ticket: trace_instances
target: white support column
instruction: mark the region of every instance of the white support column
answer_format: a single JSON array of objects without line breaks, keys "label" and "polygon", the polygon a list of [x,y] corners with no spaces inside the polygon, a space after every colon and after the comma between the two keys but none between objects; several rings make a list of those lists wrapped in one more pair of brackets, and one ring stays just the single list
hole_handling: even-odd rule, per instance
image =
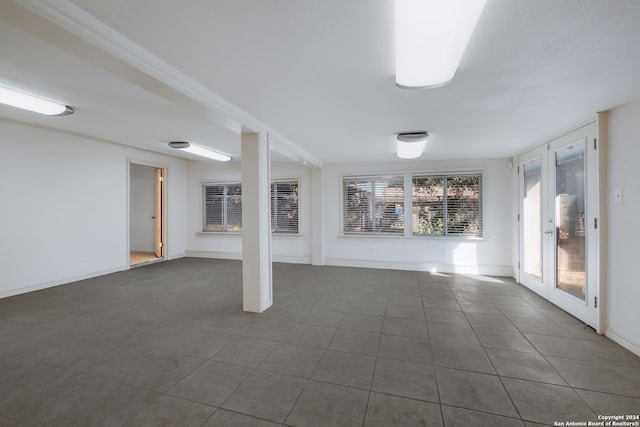
[{"label": "white support column", "polygon": [[323,169],[314,167],[311,174],[312,200],[311,204],[312,216],[312,241],[311,245],[312,257],[312,265],[321,266],[325,264],[324,214],[324,178]]},{"label": "white support column", "polygon": [[242,210],[242,262],[243,284],[243,310],[250,312],[262,312],[271,306],[273,301],[272,292],[271,235],[270,212],[270,170],[268,136],[265,132],[255,133],[243,131],[241,135]]}]

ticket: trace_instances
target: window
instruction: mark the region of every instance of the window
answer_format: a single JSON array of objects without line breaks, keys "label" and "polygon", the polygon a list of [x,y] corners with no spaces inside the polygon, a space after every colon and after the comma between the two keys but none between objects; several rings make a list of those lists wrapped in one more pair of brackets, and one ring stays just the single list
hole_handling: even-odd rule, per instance
[{"label": "window", "polygon": [[[242,232],[242,192],[240,183],[230,183],[226,184],[203,184],[203,219],[202,232]],[[276,234],[298,234],[298,180],[284,180],[272,182],[270,190],[271,196],[271,224],[272,232]]]},{"label": "window", "polygon": [[343,230],[345,234],[375,233],[396,234],[404,235],[404,176],[375,176],[373,177],[344,177],[343,182],[343,215]]},{"label": "window", "polygon": [[240,182],[230,184],[207,184],[203,185],[203,224],[202,231],[209,232],[240,232],[242,229],[242,209],[241,186]]},{"label": "window", "polygon": [[276,181],[271,184],[271,220],[272,232],[276,234],[298,234],[298,180],[289,180],[287,181]]},{"label": "window", "polygon": [[412,235],[459,235],[482,236],[483,231],[482,208],[482,173],[477,173],[465,174],[412,175]]}]

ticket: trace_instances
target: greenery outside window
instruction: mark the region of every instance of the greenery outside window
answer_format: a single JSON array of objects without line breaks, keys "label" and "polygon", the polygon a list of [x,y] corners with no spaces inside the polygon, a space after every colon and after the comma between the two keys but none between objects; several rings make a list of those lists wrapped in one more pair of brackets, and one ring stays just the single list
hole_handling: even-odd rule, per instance
[{"label": "greenery outside window", "polygon": [[391,176],[347,177],[343,178],[343,233],[348,234],[404,234],[404,176]]},{"label": "greenery outside window", "polygon": [[462,173],[464,174],[412,175],[412,235],[460,235],[481,237],[483,233],[482,198],[482,173]]},{"label": "greenery outside window", "polygon": [[298,210],[299,188],[297,180],[286,180],[281,181],[274,181],[271,185],[271,218],[272,232],[275,234],[298,234]]}]

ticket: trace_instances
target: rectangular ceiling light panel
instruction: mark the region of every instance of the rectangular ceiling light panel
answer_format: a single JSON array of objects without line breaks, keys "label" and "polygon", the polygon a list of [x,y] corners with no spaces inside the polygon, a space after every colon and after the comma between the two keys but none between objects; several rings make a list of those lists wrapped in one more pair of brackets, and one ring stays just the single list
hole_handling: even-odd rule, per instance
[{"label": "rectangular ceiling light panel", "polygon": [[399,87],[414,88],[429,88],[445,85],[453,78],[474,29],[487,0],[395,0],[396,46],[396,82]]}]

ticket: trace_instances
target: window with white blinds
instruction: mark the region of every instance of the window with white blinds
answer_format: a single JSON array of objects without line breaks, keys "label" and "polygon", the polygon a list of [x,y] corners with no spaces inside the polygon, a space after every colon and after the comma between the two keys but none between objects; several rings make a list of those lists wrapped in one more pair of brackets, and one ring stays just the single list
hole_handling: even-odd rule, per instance
[{"label": "window with white blinds", "polygon": [[456,235],[483,236],[482,173],[466,173],[464,174],[412,175],[412,235]]},{"label": "window with white blinds", "polygon": [[275,234],[298,234],[298,205],[299,189],[297,180],[282,181],[274,181],[271,185],[271,218],[272,232]]},{"label": "window with white blinds", "polygon": [[404,235],[404,177],[400,176],[369,176],[347,177],[343,178],[343,233],[348,234],[380,233]]},{"label": "window with white blinds", "polygon": [[207,184],[203,185],[203,222],[202,231],[207,232],[241,232],[242,228],[242,206],[241,183],[233,183],[231,184]]},{"label": "window with white blinds", "polygon": [[[203,184],[203,219],[202,232],[242,232],[242,192],[240,183],[227,183],[223,184]],[[298,180],[273,181],[270,188],[271,210],[271,225],[273,234],[297,234],[299,229],[298,212],[298,205],[299,189]]]}]

